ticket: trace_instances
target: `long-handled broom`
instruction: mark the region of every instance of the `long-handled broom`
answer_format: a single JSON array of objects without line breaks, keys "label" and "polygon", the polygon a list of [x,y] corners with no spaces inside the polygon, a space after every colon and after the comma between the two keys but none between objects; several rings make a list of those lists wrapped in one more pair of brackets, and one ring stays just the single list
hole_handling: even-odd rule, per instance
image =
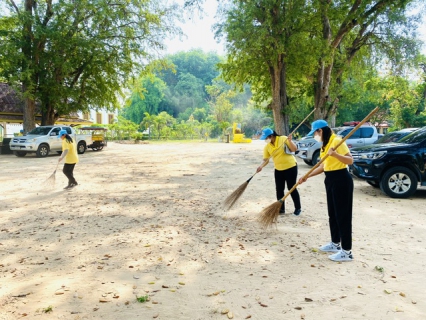
[{"label": "long-handled broom", "polygon": [[[285,200],[297,187],[300,184],[297,182],[285,195],[284,197],[262,210],[259,216],[258,220],[263,227],[267,228],[273,225],[274,222],[276,222],[279,215],[280,207],[281,209],[282,204]],[[373,110],[339,142],[335,147],[336,149],[342,144],[357,130],[373,115],[380,109],[377,107]],[[303,176],[303,179],[307,178],[311,172],[312,172],[322,164],[329,155],[327,153],[320,161]]]},{"label": "long-handled broom", "polygon": [[[242,195],[246,189],[248,185],[251,180],[258,172],[256,172],[247,180],[242,184],[223,201],[222,206],[226,211],[230,210],[237,201]],[[270,159],[272,158],[276,151],[278,151],[284,144],[287,140],[287,138],[280,147],[275,150],[267,160],[262,163],[261,168],[265,167],[269,162]],[[315,109],[308,114],[290,134],[291,135],[309,118],[315,110]]]},{"label": "long-handled broom", "polygon": [[50,187],[53,188],[55,184],[56,176],[55,176],[57,169],[59,165],[59,160],[54,171],[46,180],[46,184]]}]

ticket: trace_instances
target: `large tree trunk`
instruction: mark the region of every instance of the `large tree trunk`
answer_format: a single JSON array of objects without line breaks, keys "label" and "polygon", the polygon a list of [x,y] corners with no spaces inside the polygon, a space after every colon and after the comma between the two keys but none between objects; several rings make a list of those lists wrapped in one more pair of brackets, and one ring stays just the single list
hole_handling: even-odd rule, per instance
[{"label": "large tree trunk", "polygon": [[333,62],[330,62],[326,65],[323,61],[319,61],[319,67],[317,73],[316,82],[314,86],[315,98],[315,107],[316,109],[314,115],[315,119],[322,119],[327,120],[330,116],[330,102],[329,91],[331,80],[331,74],[333,66]]},{"label": "large tree trunk", "polygon": [[[329,18],[329,10],[332,4],[332,0],[319,0],[319,10],[321,15],[322,31],[322,37],[324,42],[328,47],[328,53],[323,55],[319,60],[318,69],[314,86],[315,102],[316,111],[314,115],[315,119],[320,119],[331,120],[335,118],[338,105],[338,98],[331,98],[329,90],[332,79],[332,72],[334,65],[335,52],[347,34],[357,26],[361,26],[356,37],[352,43],[352,47],[348,51],[346,64],[349,64],[355,55],[363,45],[366,45],[368,39],[373,36],[373,32],[367,32],[371,26],[377,19],[378,14],[383,12],[390,3],[398,1],[384,0],[376,1],[376,3],[365,9],[361,8],[363,0],[354,0],[350,9],[341,24],[337,32],[333,35]],[[343,71],[343,68],[334,72],[337,82]],[[405,6],[404,1],[399,1],[398,6]]]},{"label": "large tree trunk", "polygon": [[287,109],[286,79],[286,66],[283,60],[283,56],[279,55],[278,62],[276,66],[270,67],[271,82],[272,88],[272,101],[271,106],[274,118],[275,131],[280,135],[288,134],[289,126],[289,119]]},{"label": "large tree trunk", "polygon": [[35,128],[35,103],[34,99],[29,98],[25,98],[25,103],[23,111],[23,129],[25,134]]},{"label": "large tree trunk", "polygon": [[275,69],[274,72],[276,76],[275,79],[274,83],[272,87],[272,104],[271,104],[274,120],[275,128],[276,132],[280,135],[284,134],[285,130],[285,126],[284,111],[281,99],[280,80],[278,76],[277,78],[277,73],[278,75],[279,71]]},{"label": "large tree trunk", "polygon": [[54,125],[57,119],[58,119],[58,115],[55,111],[53,105],[49,102],[45,104],[45,105],[42,109],[42,120],[41,125]]},{"label": "large tree trunk", "polygon": [[[327,120],[328,116],[328,104],[330,98],[329,95],[329,90],[331,79],[331,74],[333,67],[333,57],[334,49],[330,54],[330,60],[325,59],[325,57],[320,57],[318,64],[318,68],[316,77],[316,81],[314,85],[315,105],[316,111],[315,109],[314,118],[317,119],[322,119]],[[320,5],[322,25],[322,34],[324,42],[329,46],[331,45],[332,37],[332,32],[330,22],[328,16],[328,11],[331,1],[329,0],[322,0]]]},{"label": "large tree trunk", "polygon": [[283,65],[281,70],[280,83],[281,81],[280,90],[280,96],[281,108],[283,116],[283,129],[282,134],[287,135],[289,134],[290,127],[289,118],[289,109],[287,91],[287,82],[286,76],[287,66],[285,62],[283,62]]},{"label": "large tree trunk", "polygon": [[[35,128],[35,102],[33,93],[35,89],[32,89],[34,85],[30,80],[25,78],[22,81],[22,87],[25,98],[25,103],[23,113],[23,123],[24,133],[30,131]],[[31,19],[27,18],[25,23],[23,27],[23,35],[24,41],[22,45],[22,51],[23,55],[22,66],[23,73],[27,73],[31,67],[29,65],[29,61],[32,61],[32,24]],[[25,0],[25,12],[32,16],[33,0]],[[28,72],[31,74],[29,78],[32,78],[32,72]]]}]

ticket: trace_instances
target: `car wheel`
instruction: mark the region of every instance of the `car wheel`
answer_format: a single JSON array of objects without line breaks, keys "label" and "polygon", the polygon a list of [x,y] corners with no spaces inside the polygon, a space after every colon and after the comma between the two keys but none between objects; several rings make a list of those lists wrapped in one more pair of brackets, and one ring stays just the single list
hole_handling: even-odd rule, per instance
[{"label": "car wheel", "polygon": [[27,153],[28,152],[20,151],[14,151],[14,154],[18,157],[24,157]]},{"label": "car wheel", "polygon": [[303,160],[305,163],[311,166],[313,165],[312,162],[312,161],[307,160]]},{"label": "car wheel", "polygon": [[314,152],[312,158],[312,165],[316,165],[320,160],[320,150],[318,150]]},{"label": "car wheel", "polygon": [[372,180],[367,180],[366,182],[370,185],[376,188],[379,188],[380,186],[380,182]]},{"label": "car wheel", "polygon": [[412,195],[416,191],[417,187],[417,179],[414,173],[410,170],[404,167],[397,166],[390,169],[384,173],[380,182],[380,187],[383,192],[387,195],[393,198],[406,198]]},{"label": "car wheel", "polygon": [[78,154],[84,154],[84,153],[86,150],[86,144],[84,142],[80,142],[79,144],[78,142],[77,151],[78,149]]},{"label": "car wheel", "polygon": [[49,152],[49,146],[45,144],[41,144],[38,148],[36,152],[36,156],[39,157],[39,158],[48,156]]}]

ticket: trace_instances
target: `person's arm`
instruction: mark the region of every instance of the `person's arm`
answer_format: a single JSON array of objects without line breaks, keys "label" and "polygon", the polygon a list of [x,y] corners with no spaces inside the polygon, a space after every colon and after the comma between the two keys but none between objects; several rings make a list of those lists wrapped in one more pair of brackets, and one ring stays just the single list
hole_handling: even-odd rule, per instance
[{"label": "person's arm", "polygon": [[290,135],[287,137],[288,145],[287,145],[291,152],[295,152],[297,150],[297,146],[292,140],[292,135]]},{"label": "person's arm", "polygon": [[318,175],[324,172],[324,164],[321,164],[319,167],[314,170],[307,176],[305,178],[305,176],[300,178],[298,183],[301,184],[304,182],[306,182],[308,178]]},{"label": "person's arm", "polygon": [[258,167],[256,173],[260,172],[263,168],[264,167],[269,163],[269,158],[266,158],[265,160],[264,158],[262,164]]},{"label": "person's arm", "polygon": [[63,151],[59,159],[58,160],[59,163],[63,158],[65,158],[68,152],[68,149],[67,149],[63,150]]},{"label": "person's arm", "polygon": [[349,152],[344,155],[342,155],[338,153],[333,149],[335,148],[330,148],[328,152],[329,156],[331,156],[335,158],[341,162],[347,165],[352,165],[353,163],[353,159],[351,153]]}]

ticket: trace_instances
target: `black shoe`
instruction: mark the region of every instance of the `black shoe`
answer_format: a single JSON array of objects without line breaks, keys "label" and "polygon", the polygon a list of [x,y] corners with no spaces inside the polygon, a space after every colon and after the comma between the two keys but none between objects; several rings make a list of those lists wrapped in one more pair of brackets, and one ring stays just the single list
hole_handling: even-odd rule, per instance
[{"label": "black shoe", "polygon": [[280,209],[282,210],[279,211],[279,215],[284,215],[285,214],[285,210]]},{"label": "black shoe", "polygon": [[70,189],[78,185],[78,183],[71,183],[69,187],[69,189]]},{"label": "black shoe", "polygon": [[65,187],[64,186],[64,190],[72,188],[72,185],[70,184]]},{"label": "black shoe", "polygon": [[295,216],[299,216],[301,213],[301,209],[295,209],[294,213],[292,214]]}]

